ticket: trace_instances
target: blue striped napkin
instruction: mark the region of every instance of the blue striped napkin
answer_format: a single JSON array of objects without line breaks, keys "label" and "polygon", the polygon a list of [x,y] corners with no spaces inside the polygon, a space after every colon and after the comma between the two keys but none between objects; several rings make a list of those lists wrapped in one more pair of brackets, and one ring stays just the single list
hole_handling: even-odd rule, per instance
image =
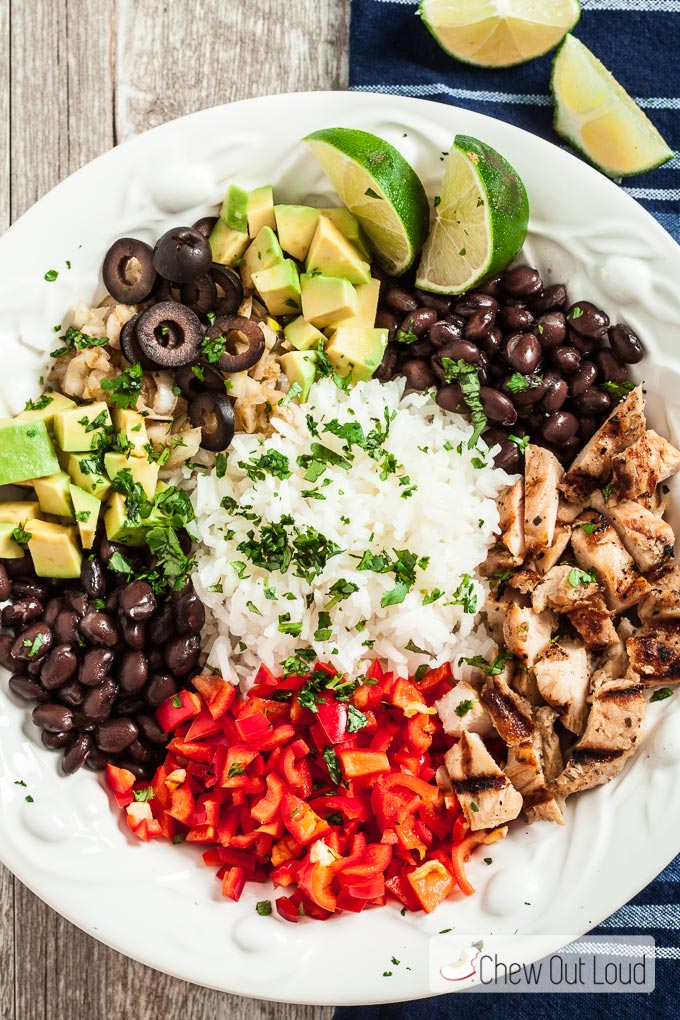
[{"label": "blue striped napkin", "polygon": [[[468,66],[447,57],[417,18],[414,0],[352,0],[350,51],[350,88],[432,99],[479,111],[517,125],[561,145],[552,128],[552,103],[549,91],[551,55],[508,70],[488,70]],[[680,241],[680,110],[680,0],[582,0],[582,17],[574,31],[636,99],[677,154],[664,167],[624,182],[622,188],[644,205],[675,238]],[[661,1018],[680,1018],[680,1000],[677,989],[680,948],[680,855],[659,877],[594,931],[599,934],[650,934],[656,939],[656,991],[650,996],[565,994],[553,1009],[561,1020],[598,1020],[605,1017],[637,1020],[641,1014]],[[490,994],[480,999],[476,996],[448,997],[381,1007],[339,1008],[335,1020],[455,1020],[477,1020],[480,1014],[503,1018],[506,1011],[527,1020],[544,1020],[548,1010],[543,996]]]}]

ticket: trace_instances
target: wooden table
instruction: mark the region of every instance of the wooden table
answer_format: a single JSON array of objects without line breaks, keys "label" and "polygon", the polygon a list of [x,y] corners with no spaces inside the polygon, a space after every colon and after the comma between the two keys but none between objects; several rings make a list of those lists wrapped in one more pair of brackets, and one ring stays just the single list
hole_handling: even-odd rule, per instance
[{"label": "wooden table", "polygon": [[[0,232],[64,177],[114,145],[146,129],[202,108],[251,96],[294,91],[347,87],[349,0],[75,0],[0,0],[0,67],[5,78],[0,89]],[[149,970],[96,942],[55,913],[0,867],[0,1020],[201,1020],[274,1018],[278,1020],[310,1020],[331,1017],[331,1009],[274,1004],[228,996],[192,986]]]}]

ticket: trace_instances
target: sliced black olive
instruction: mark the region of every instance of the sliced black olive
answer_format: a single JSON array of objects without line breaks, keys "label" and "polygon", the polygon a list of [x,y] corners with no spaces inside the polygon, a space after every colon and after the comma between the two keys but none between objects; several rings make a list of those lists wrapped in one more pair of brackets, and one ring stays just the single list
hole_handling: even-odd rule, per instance
[{"label": "sliced black olive", "polygon": [[206,216],[198,220],[193,224],[193,228],[208,238],[217,223],[218,217],[214,216]]},{"label": "sliced black olive", "polygon": [[177,367],[196,361],[201,349],[203,331],[200,321],[194,312],[178,302],[160,302],[143,311],[136,325],[136,337],[142,352],[158,367]]},{"label": "sliced black olive", "polygon": [[204,315],[216,307],[217,295],[217,289],[216,284],[209,273],[181,286],[180,300],[198,315]]},{"label": "sliced black olive", "polygon": [[175,301],[179,302],[181,299],[181,286],[163,278],[162,276],[157,275],[157,283],[153,295],[155,302],[166,301]]},{"label": "sliced black olive", "polygon": [[207,390],[215,392],[224,393],[224,376],[216,367],[204,362],[197,363],[199,364],[182,366],[175,371],[175,382],[181,389],[183,395],[189,400]]},{"label": "sliced black olive", "polygon": [[[259,361],[265,351],[265,340],[261,329],[256,323],[242,316],[220,316],[207,330],[206,341],[224,339],[224,350],[217,359],[210,351],[210,346],[207,342],[205,348],[209,362],[217,361],[218,367],[225,373],[239,372],[249,369]],[[249,345],[245,348],[232,353],[228,350],[228,346],[243,345],[244,341]]]},{"label": "sliced black olive", "polygon": [[136,325],[142,314],[138,311],[123,327],[120,334],[120,344],[121,350],[129,364],[141,364],[143,369],[152,371],[157,369],[157,365],[148,358],[143,352],[137,339],[136,330]]},{"label": "sliced black olive", "polygon": [[212,451],[220,451],[226,449],[234,436],[234,413],[232,405],[228,398],[223,393],[205,392],[193,399],[189,405],[189,416],[193,427],[201,427],[201,448]]},{"label": "sliced black olive", "polygon": [[[102,269],[103,280],[109,294],[117,301],[127,304],[134,304],[145,300],[153,290],[156,280],[152,247],[142,241],[134,238],[121,238],[114,242],[104,258]],[[131,269],[131,259],[137,260],[139,267],[139,278],[133,282],[127,277]]]},{"label": "sliced black olive", "polygon": [[216,301],[215,309],[218,315],[230,315],[237,311],[243,299],[243,285],[238,275],[232,270],[218,263],[212,263],[209,274],[215,283],[222,289],[223,293]]},{"label": "sliced black olive", "polygon": [[153,265],[157,272],[171,282],[183,284],[205,274],[210,267],[212,258],[210,245],[204,234],[191,227],[177,227],[168,231],[157,241],[153,254]]}]

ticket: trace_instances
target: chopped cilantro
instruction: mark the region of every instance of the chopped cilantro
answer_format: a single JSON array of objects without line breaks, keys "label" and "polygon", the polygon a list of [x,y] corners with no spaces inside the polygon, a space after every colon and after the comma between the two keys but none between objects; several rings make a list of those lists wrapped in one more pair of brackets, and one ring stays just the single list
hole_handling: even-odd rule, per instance
[{"label": "chopped cilantro", "polygon": [[300,635],[302,628],[302,621],[291,621],[291,613],[285,613],[283,614],[279,614],[278,621],[278,630],[282,633],[291,635],[296,637]]},{"label": "chopped cilantro", "polygon": [[136,363],[123,370],[120,374],[113,379],[103,378],[101,382],[102,389],[106,391],[109,404],[118,408],[125,409],[134,408],[141,392],[143,372],[141,364]]},{"label": "chopped cilantro", "polygon": [[347,730],[349,733],[353,733],[368,726],[369,721],[365,714],[350,703],[348,705]]},{"label": "chopped cilantro", "polygon": [[471,810],[475,813],[479,813],[479,808],[475,801],[471,801],[470,806]]},{"label": "chopped cilantro", "polygon": [[481,384],[476,366],[461,359],[455,361],[449,358],[443,357],[441,361],[445,376],[447,382],[457,381],[461,389],[463,396],[471,414],[471,420],[475,430],[468,441],[468,449],[473,449],[487,424],[487,419],[480,396]]},{"label": "chopped cilantro", "polygon": [[51,357],[56,358],[60,357],[67,353],[77,350],[82,350],[92,347],[105,347],[108,343],[108,337],[94,338],[72,326],[59,338],[64,342],[64,346],[51,352]]},{"label": "chopped cilantro", "polygon": [[230,766],[228,772],[228,778],[233,778],[244,775],[246,770],[244,763],[240,761],[234,761]]},{"label": "chopped cilantro", "polygon": [[515,393],[523,393],[530,389],[535,388],[542,382],[542,376],[538,375],[534,375],[529,377],[516,372],[505,383],[506,388]]},{"label": "chopped cilantro", "polygon": [[524,453],[528,444],[530,443],[530,437],[527,435],[523,437],[518,437],[512,434],[508,434],[508,439],[513,442],[517,445],[521,453]]},{"label": "chopped cilantro", "polygon": [[407,584],[402,581],[398,581],[396,585],[382,596],[380,604],[383,608],[387,607],[391,605],[402,604],[409,590]]},{"label": "chopped cilantro", "polygon": [[466,699],[461,701],[458,705],[455,710],[455,714],[460,718],[462,718],[466,715],[472,710],[474,703],[474,699]]},{"label": "chopped cilantro", "polygon": [[246,606],[251,612],[257,615],[262,616],[262,612],[258,609],[252,601],[247,601]]},{"label": "chopped cilantro", "polygon": [[608,380],[600,384],[601,388],[617,399],[624,396],[635,388],[635,384],[631,381],[615,382]]},{"label": "chopped cilantro", "polygon": [[568,575],[568,581],[571,586],[575,588],[580,586],[598,582],[595,571],[590,572],[584,571],[578,568],[573,568]]},{"label": "chopped cilantro", "polygon": [[342,775],[340,763],[335,750],[327,744],[324,748],[322,756],[326,764],[331,781],[336,787],[342,782]]},{"label": "chopped cilantro", "polygon": [[218,453],[215,462],[215,473],[217,478],[221,478],[225,476],[227,468],[227,456],[223,453]]},{"label": "chopped cilantro", "polygon": [[318,627],[314,634],[314,639],[318,641],[325,641],[330,639],[332,633],[331,618],[329,612],[321,611],[318,616]]},{"label": "chopped cilantro", "polygon": [[32,537],[32,534],[24,529],[23,525],[19,525],[14,528],[11,534],[12,539],[19,545],[24,546],[28,544]]},{"label": "chopped cilantro", "polygon": [[586,523],[581,524],[583,531],[588,535],[592,535],[595,530],[597,529],[597,525],[594,523]]},{"label": "chopped cilantro", "polygon": [[671,697],[673,693],[671,689],[666,687],[655,690],[650,699],[650,703],[654,703],[660,701],[665,700]]},{"label": "chopped cilantro", "polygon": [[135,802],[141,802],[143,803],[148,802],[154,799],[154,792],[153,787],[149,786],[140,790],[133,790],[133,794]]},{"label": "chopped cilantro", "polygon": [[25,410],[44,410],[53,400],[53,398],[47,394],[43,394],[37,401],[28,400],[25,405]]},{"label": "chopped cilantro", "polygon": [[49,269],[44,275],[44,279],[48,282],[53,282],[57,280],[59,274],[57,270],[53,269]]}]

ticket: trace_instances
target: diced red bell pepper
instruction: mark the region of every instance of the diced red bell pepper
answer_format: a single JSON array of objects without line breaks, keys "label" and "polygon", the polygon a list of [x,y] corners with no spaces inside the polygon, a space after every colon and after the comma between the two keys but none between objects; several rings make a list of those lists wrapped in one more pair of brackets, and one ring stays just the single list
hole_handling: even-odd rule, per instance
[{"label": "diced red bell pepper", "polygon": [[217,833],[216,826],[208,824],[200,824],[190,828],[186,835],[186,842],[207,843],[215,842],[217,838]]},{"label": "diced red bell pepper", "polygon": [[438,786],[430,784],[415,776],[399,773],[394,773],[380,778],[379,783],[383,789],[404,788],[411,791],[421,798],[425,804],[434,804],[438,802],[440,798],[440,792]]},{"label": "diced red bell pepper", "polygon": [[222,717],[227,711],[236,697],[236,687],[220,677],[210,674],[202,674],[193,678],[192,683],[201,696],[211,715],[215,719]]},{"label": "diced red bell pepper", "polygon": [[347,718],[348,714],[347,703],[338,701],[336,697],[329,692],[324,692],[317,702],[317,716],[318,722],[325,734],[327,743],[333,745],[342,742],[347,737]]},{"label": "diced red bell pepper", "polygon": [[113,793],[120,807],[125,807],[134,801],[133,788],[137,780],[134,774],[129,770],[109,764],[106,765],[106,783]]},{"label": "diced red bell pepper", "polygon": [[288,743],[295,738],[297,734],[294,726],[287,723],[282,723],[264,735],[250,742],[250,747],[261,751],[270,750],[282,745]]},{"label": "diced red bell pepper", "polygon": [[318,863],[314,863],[307,857],[300,865],[297,879],[299,887],[313,902],[323,909],[332,912],[336,909],[336,897],[332,891],[333,873],[330,867]]},{"label": "diced red bell pepper", "polygon": [[263,824],[272,821],[279,810],[284,792],[286,788],[282,779],[276,773],[272,772],[266,776],[267,793],[251,808],[251,813],[252,817]]},{"label": "diced red bell pepper", "polygon": [[385,880],[383,875],[380,874],[373,877],[359,880],[347,884],[343,884],[343,888],[355,899],[362,899],[365,901],[371,901],[385,895]]},{"label": "diced red bell pepper", "polygon": [[347,889],[340,889],[336,898],[336,911],[346,910],[355,913],[359,913],[367,906],[367,899],[358,899],[351,895]]},{"label": "diced red bell pepper", "polygon": [[278,686],[276,678],[266,665],[260,664],[254,680],[255,685],[265,684],[274,687]]},{"label": "diced red bell pepper", "polygon": [[246,875],[243,868],[237,866],[229,868],[222,878],[222,895],[235,901],[239,900],[246,882]]},{"label": "diced red bell pepper", "polygon": [[161,827],[157,820],[153,817],[151,806],[148,802],[133,802],[126,807],[126,813],[128,825],[132,832],[147,843],[151,838],[159,837],[163,834]]},{"label": "diced red bell pepper", "polygon": [[280,761],[280,768],[286,782],[303,798],[307,798],[311,792],[312,782],[310,770],[304,758],[296,759],[294,746],[290,745],[283,750]]},{"label": "diced red bell pepper", "polygon": [[156,709],[155,716],[159,725],[164,732],[169,733],[173,731],[182,723],[197,716],[200,712],[203,704],[200,697],[193,692],[185,689],[167,699]]},{"label": "diced red bell pepper", "polygon": [[296,882],[298,872],[301,862],[297,860],[288,860],[283,863],[273,870],[270,877],[275,887],[287,887]]},{"label": "diced red bell pepper", "polygon": [[351,797],[340,794],[329,796],[317,797],[308,801],[311,807],[318,813],[325,817],[326,813],[339,812],[348,820],[355,819],[366,822],[370,816],[370,812],[366,803],[358,797]]},{"label": "diced red bell pepper", "polygon": [[277,867],[284,862],[291,859],[296,858],[300,855],[303,849],[302,845],[291,835],[286,835],[279,840],[272,848],[272,864]]},{"label": "diced red bell pepper", "polygon": [[236,726],[240,739],[247,743],[258,739],[271,731],[273,727],[266,716],[261,711],[250,715],[240,716],[236,721]]},{"label": "diced red bell pepper", "polygon": [[192,826],[205,825],[217,826],[219,822],[221,803],[216,797],[209,795],[202,797],[196,802],[191,822]]},{"label": "diced red bell pepper", "polygon": [[464,814],[460,813],[453,826],[452,833],[452,839],[453,843],[458,843],[464,840],[469,831],[469,824],[465,818]]},{"label": "diced red bell pepper", "polygon": [[193,741],[200,740],[218,733],[222,730],[222,723],[221,719],[215,719],[205,707],[192,721],[186,734],[184,739],[188,741]]},{"label": "diced red bell pepper", "polygon": [[223,788],[238,788],[246,785],[247,780],[246,771],[251,762],[257,757],[258,753],[252,746],[237,745],[228,748],[225,761],[218,779],[218,784]]},{"label": "diced red bell pepper", "polygon": [[438,860],[429,860],[413,870],[406,873],[406,878],[424,911],[429,913],[450,894],[455,884],[454,877],[448,869]]},{"label": "diced red bell pepper", "polygon": [[386,889],[410,911],[417,911],[423,908],[412,887],[402,872],[387,879],[385,883]]},{"label": "diced red bell pepper", "polygon": [[172,794],[171,804],[167,811],[170,816],[188,826],[192,824],[191,823],[195,807],[194,798],[190,788],[187,784],[175,790]]},{"label": "diced red bell pepper", "polygon": [[409,749],[419,755],[428,750],[432,743],[432,737],[436,730],[436,723],[432,717],[422,713],[418,713],[408,720],[406,730],[406,743]]},{"label": "diced red bell pepper", "polygon": [[451,664],[448,662],[437,667],[429,668],[421,679],[416,682],[417,688],[422,694],[428,693],[429,700],[432,700],[435,690],[443,685],[450,685],[453,678]]},{"label": "diced red bell pepper", "polygon": [[351,779],[390,771],[390,765],[386,752],[381,752],[339,748],[336,753],[340,761],[345,778]]},{"label": "diced red bell pepper", "polygon": [[291,896],[280,896],[275,900],[277,912],[283,919],[297,924],[300,919],[301,914],[296,903]]},{"label": "diced red bell pepper", "polygon": [[[361,860],[367,845],[366,837],[363,832],[359,832],[353,837],[351,847],[345,856],[341,856],[329,866],[336,872],[356,864]],[[333,850],[332,840],[334,833],[328,839],[328,843]]]},{"label": "diced red bell pepper", "polygon": [[353,884],[358,880],[372,878],[383,873],[390,863],[392,856],[392,849],[390,845],[379,843],[371,843],[365,847],[358,861],[350,861],[338,870],[339,880],[343,886]]},{"label": "diced red bell pepper", "polygon": [[206,764],[211,763],[214,753],[214,748],[210,744],[198,741],[190,742],[186,740],[181,740],[177,738],[173,738],[168,745],[168,749],[172,751],[177,755],[190,761]]},{"label": "diced red bell pepper", "polygon": [[330,831],[330,825],[314,811],[305,801],[291,793],[285,793],[282,799],[281,816],[284,824],[289,831],[300,844],[305,845],[324,835]]}]

